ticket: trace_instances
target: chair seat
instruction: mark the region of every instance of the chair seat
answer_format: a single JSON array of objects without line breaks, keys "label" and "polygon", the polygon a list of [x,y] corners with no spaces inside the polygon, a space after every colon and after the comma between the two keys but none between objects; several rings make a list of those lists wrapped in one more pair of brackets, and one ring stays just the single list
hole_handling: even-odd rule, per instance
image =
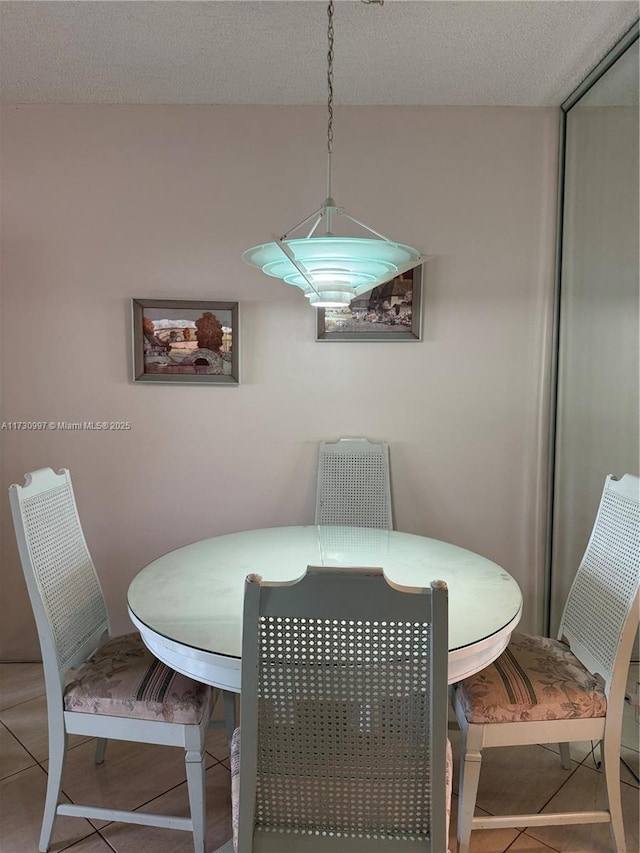
[{"label": "chair seat", "polygon": [[[233,847],[237,851],[237,843],[239,812],[240,766],[241,729],[237,728],[234,732],[231,742],[230,756],[231,776],[232,817]],[[450,818],[453,771],[453,765],[452,748],[449,739],[447,739],[446,764],[446,800],[447,818],[446,822],[447,830],[447,838]]]},{"label": "chair seat", "polygon": [[602,717],[606,715],[607,702],[603,687],[583,666],[565,643],[549,638],[514,633],[508,647],[494,663],[456,685],[456,691],[468,722],[477,724],[538,721]]},{"label": "chair seat", "polygon": [[176,672],[157,660],[146,648],[139,634],[133,633],[107,640],[77,671],[76,677],[67,687],[64,697],[64,708],[68,711],[197,725],[201,720],[210,688]]}]

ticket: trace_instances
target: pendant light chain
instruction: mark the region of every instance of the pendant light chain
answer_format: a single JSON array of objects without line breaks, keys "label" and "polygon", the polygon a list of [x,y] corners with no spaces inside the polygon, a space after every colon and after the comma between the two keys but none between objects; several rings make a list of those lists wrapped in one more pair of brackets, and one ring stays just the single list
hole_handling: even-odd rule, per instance
[{"label": "pendant light chain", "polygon": [[[332,169],[331,159],[332,159],[334,135],[333,126],[333,102],[334,98],[333,83],[334,39],[334,26],[333,21],[335,8],[334,7],[334,0],[329,0],[327,11],[328,19],[328,23],[327,36],[328,40],[327,63],[327,87],[328,91],[327,108],[328,119],[327,130],[327,203],[333,204],[331,187]],[[382,6],[385,0],[361,0],[364,4],[371,5],[373,4]],[[330,227],[330,212],[328,226]]]},{"label": "pendant light chain", "polygon": [[333,67],[334,51],[334,28],[333,24],[334,6],[334,0],[330,0],[327,11],[328,17],[328,46],[327,61],[328,65],[327,74],[328,98],[327,106],[328,114],[327,143],[327,151],[330,156],[333,151]]},{"label": "pendant light chain", "polygon": [[328,92],[327,107],[327,195],[324,209],[325,233],[330,235],[332,224],[332,211],[330,207],[335,204],[332,198],[332,175],[333,131],[333,70],[334,48],[334,28],[333,24],[334,8],[334,0],[329,0],[327,11],[328,21],[327,37],[328,41],[327,62],[327,88]]}]

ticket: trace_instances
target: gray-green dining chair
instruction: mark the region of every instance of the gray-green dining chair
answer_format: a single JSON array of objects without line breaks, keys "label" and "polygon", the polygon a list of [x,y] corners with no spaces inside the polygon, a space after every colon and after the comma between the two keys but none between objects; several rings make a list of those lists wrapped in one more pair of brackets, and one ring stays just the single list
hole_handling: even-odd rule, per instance
[{"label": "gray-green dining chair", "polygon": [[[24,486],[13,484],[9,490],[17,543],[39,637],[43,662],[47,704],[49,749],[48,780],[39,848],[44,853],[49,849],[55,816],[62,815],[186,830],[192,833],[195,853],[205,853],[205,739],[214,697],[212,689],[173,671],[152,656],[145,647],[138,632],[112,638],[105,598],[81,528],[69,471],[46,468],[26,474]],[[104,761],[107,738],[184,748],[190,815],[171,816],[86,804],[70,804],[60,795],[69,733],[97,738],[96,765]]]},{"label": "gray-green dining chair", "polygon": [[388,580],[380,568],[309,568],[301,579],[288,583],[267,583],[250,574],[245,587],[242,668],[241,727],[235,731],[232,746],[232,797],[234,840],[226,849],[244,853],[384,853],[407,851],[443,853],[447,848],[451,769],[447,730],[448,595],[445,583],[438,580],[425,589],[398,587]]},{"label": "gray-green dining chair", "polygon": [[[607,476],[592,533],[566,602],[557,639],[514,633],[506,650],[492,665],[451,687],[451,698],[462,733],[458,818],[458,853],[468,853],[472,829],[601,823],[609,823],[613,851],[626,853],[620,786],[620,740],[625,688],[630,658],[639,622],[640,536],[640,480],[628,474],[618,480]],[[474,815],[483,748],[491,747],[559,743],[563,768],[570,770],[569,742],[600,741],[604,770],[605,791],[601,803],[588,803],[590,810],[561,812],[545,811],[536,814]]]}]

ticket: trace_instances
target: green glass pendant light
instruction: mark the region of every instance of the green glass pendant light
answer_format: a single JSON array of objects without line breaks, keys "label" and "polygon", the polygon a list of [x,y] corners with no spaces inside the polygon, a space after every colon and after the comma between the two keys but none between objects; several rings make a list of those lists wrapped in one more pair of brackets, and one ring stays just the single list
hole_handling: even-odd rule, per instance
[{"label": "green glass pendant light", "polygon": [[[320,207],[276,240],[247,249],[241,256],[246,263],[301,289],[314,307],[342,307],[348,305],[354,298],[395,277],[425,259],[418,250],[410,246],[392,241],[350,215],[333,200],[331,189],[331,162],[333,147],[333,81],[334,1],[330,0],[328,7],[328,68],[327,197]],[[343,217],[368,233],[365,237],[338,236],[331,230],[339,217]],[[292,236],[310,224],[310,229],[306,236]],[[362,0],[381,4],[384,0]]]}]

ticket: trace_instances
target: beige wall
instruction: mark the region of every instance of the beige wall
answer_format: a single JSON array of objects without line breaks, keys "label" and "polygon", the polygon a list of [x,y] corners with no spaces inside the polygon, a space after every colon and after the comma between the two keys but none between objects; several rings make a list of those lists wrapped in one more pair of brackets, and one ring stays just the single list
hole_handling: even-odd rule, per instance
[{"label": "beige wall", "polygon": [[[435,256],[427,265],[423,343],[315,343],[314,314],[300,292],[243,265],[240,251],[288,228],[323,201],[325,110],[313,107],[21,106],[5,108],[3,119],[3,263],[2,348],[4,383],[2,421],[130,420],[131,432],[3,432],[2,513],[3,550],[0,655],[6,659],[37,656],[37,643],[16,553],[5,491],[28,470],[44,466],[71,469],[84,528],[108,601],[116,631],[128,630],[125,599],[128,583],[141,567],[161,553],[197,539],[242,528],[312,522],[316,444],[322,438],[359,434],[390,442],[396,527],[448,540],[498,561],[520,581],[525,599],[524,627],[541,626],[549,330],[552,298],[558,115],[555,109],[487,108],[353,108],[336,110],[335,194],[340,204],[378,230]],[[130,297],[235,299],[241,302],[242,384],[239,388],[149,386],[130,383]]]}]

